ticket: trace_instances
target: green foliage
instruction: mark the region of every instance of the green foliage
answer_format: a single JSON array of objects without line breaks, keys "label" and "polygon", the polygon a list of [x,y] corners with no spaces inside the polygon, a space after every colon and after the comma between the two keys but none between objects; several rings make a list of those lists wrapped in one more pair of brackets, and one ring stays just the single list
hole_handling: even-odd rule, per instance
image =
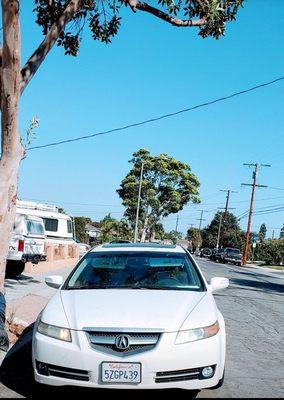
[{"label": "green foliage", "polygon": [[[60,35],[56,45],[63,47],[67,55],[77,56],[82,38],[82,32],[87,25],[90,30],[93,39],[101,41],[105,43],[110,43],[112,38],[117,34],[121,23],[120,10],[122,6],[125,6],[130,2],[122,0],[82,0],[80,10],[75,14],[65,30]],[[173,17],[177,16],[189,20],[201,19],[207,22],[199,27],[199,35],[204,38],[211,36],[217,39],[225,33],[226,23],[234,20],[239,9],[243,4],[244,0],[179,0],[176,2],[173,0],[157,0],[156,3],[157,8]],[[35,0],[35,12],[37,16],[36,22],[42,28],[44,35],[48,32],[52,25],[61,15],[69,0]]]},{"label": "green foliage", "polygon": [[199,183],[195,175],[192,173],[189,165],[175,159],[166,154],[161,154],[157,156],[150,155],[149,151],[145,149],[141,149],[133,154],[133,158],[129,161],[134,166],[123,180],[120,187],[117,191],[122,200],[123,204],[126,208],[125,215],[133,226],[135,222],[140,176],[142,163],[144,163],[139,217],[140,221],[147,221],[148,226],[153,228],[162,218],[182,210],[184,205],[191,201],[194,203],[199,203],[198,191]]},{"label": "green foliage", "polygon": [[34,117],[30,120],[28,128],[26,130],[26,136],[23,140],[25,147],[31,145],[32,141],[36,139],[36,129],[38,129],[40,124],[40,122],[39,118],[35,117]]},{"label": "green foliage", "polygon": [[179,239],[182,239],[183,236],[181,232],[178,232],[174,230],[173,230],[169,232],[164,234],[164,239],[171,240],[173,244],[176,244]]},{"label": "green foliage", "polygon": [[284,238],[280,239],[269,239],[257,245],[255,251],[255,259],[260,261],[264,261],[267,265],[283,265],[284,263]]},{"label": "green foliage", "polygon": [[113,218],[112,218],[109,213],[104,219],[100,221],[100,228],[102,232],[102,234],[100,238],[100,241],[105,242],[109,242],[115,239],[121,239],[132,240],[133,238],[133,231],[129,225],[128,221],[125,219],[117,220]]},{"label": "green foliage", "polygon": [[[223,224],[224,230],[223,247],[233,247],[241,249],[243,248],[245,234],[241,229],[235,215],[229,212],[227,212],[226,220]],[[203,229],[201,233],[204,247],[215,248],[217,243],[219,224],[221,216],[224,217],[224,212],[217,212],[214,217],[210,224],[204,229]]]},{"label": "green foliage", "polygon": [[258,236],[260,241],[263,242],[266,236],[267,230],[266,225],[263,223],[260,227]]},{"label": "green foliage", "polygon": [[195,248],[200,248],[202,245],[202,239],[201,234],[199,230],[200,229],[194,228],[189,228],[187,232],[187,237],[188,239],[191,243],[194,249]]},{"label": "green foliage", "polygon": [[75,227],[76,239],[77,239],[83,243],[88,243],[88,236],[85,230],[86,225],[87,223],[91,223],[91,219],[90,218],[82,217],[74,217]]}]

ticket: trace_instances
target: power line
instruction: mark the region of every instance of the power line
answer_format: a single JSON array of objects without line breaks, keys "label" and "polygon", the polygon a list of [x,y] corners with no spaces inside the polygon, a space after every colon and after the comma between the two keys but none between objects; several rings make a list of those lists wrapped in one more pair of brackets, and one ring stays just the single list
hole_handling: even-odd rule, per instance
[{"label": "power line", "polygon": [[283,212],[284,211],[284,207],[280,207],[282,208],[272,209],[274,210],[269,210],[261,212],[258,212],[253,215],[264,215],[271,214],[279,212]]},{"label": "power line", "polygon": [[56,204],[64,204],[69,205],[90,206],[94,206],[111,207],[115,207],[124,208],[124,207],[120,205],[109,204],[105,204],[87,203],[78,203],[74,202],[58,201],[50,200],[34,199],[33,197],[32,201],[44,202]]},{"label": "power line", "polygon": [[272,187],[268,186],[269,189],[280,190],[280,191],[284,191],[284,188],[282,188]]},{"label": "power line", "polygon": [[[194,205],[190,204],[184,207],[193,207],[207,206],[214,205],[220,205],[224,204],[221,202],[209,203],[204,203],[202,202],[198,205]],[[255,200],[255,202],[268,201],[278,199],[283,199],[284,197],[284,196],[276,196],[278,197],[273,197],[258,199]],[[234,205],[243,203],[247,203],[247,200],[240,200],[238,201],[234,201],[230,204]],[[269,186],[266,188],[270,188]]]},{"label": "power line", "polygon": [[187,108],[174,112],[166,114],[156,117],[142,121],[104,131],[99,132],[70,139],[67,139],[55,142],[48,143],[44,145],[34,146],[28,148],[25,150],[32,150],[55,146],[87,139],[112,133],[117,132],[151,123],[164,119],[176,116],[177,115],[188,112],[220,102],[227,100],[240,95],[248,93],[253,91],[267,86],[272,85],[280,81],[284,80],[284,75],[273,80],[259,84],[244,90],[232,93],[232,94],[209,101]]}]

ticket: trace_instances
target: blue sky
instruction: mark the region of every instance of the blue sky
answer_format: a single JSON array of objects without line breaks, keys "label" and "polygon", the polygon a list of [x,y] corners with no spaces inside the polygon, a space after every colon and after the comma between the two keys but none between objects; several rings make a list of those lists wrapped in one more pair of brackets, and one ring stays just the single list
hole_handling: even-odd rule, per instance
[{"label": "blue sky", "polygon": [[[124,10],[121,30],[110,45],[93,42],[86,30],[78,58],[65,57],[61,48],[54,48],[26,90],[21,101],[21,129],[23,134],[33,116],[40,117],[40,126],[34,146],[54,141],[98,132],[192,106],[284,75],[283,71],[284,1],[250,0],[240,12],[237,21],[228,25],[226,36],[219,40],[199,38],[197,29],[175,28],[146,14]],[[189,164],[201,183],[200,192],[202,203],[198,206],[188,205],[179,215],[179,230],[185,232],[190,224],[198,225],[199,210],[205,209],[203,226],[209,223],[217,209],[225,204],[225,194],[219,189],[233,189],[239,192],[232,195],[231,207],[235,207],[234,214],[239,215],[248,208],[250,188],[241,188],[240,183],[251,181],[251,170],[243,166],[244,162],[270,163],[273,167],[260,170],[259,183],[283,189],[284,143],[283,127],[284,80],[277,84],[228,101],[158,122],[122,132],[62,146],[30,151],[21,166],[19,198],[57,202],[73,215],[86,215],[98,221],[108,212],[119,219],[124,213],[116,190],[131,166],[127,163],[133,152],[142,147],[149,149],[154,154],[167,153]],[[23,64],[42,39],[40,30],[34,22],[33,0],[26,0],[22,5],[22,58]],[[255,209],[284,204],[284,190],[268,189],[257,189]],[[271,237],[273,228],[277,237],[284,220],[284,212],[253,217],[253,229],[258,230],[261,223],[266,222]],[[167,230],[175,229],[176,215],[170,215],[164,223]],[[246,218],[240,222],[245,228]]]}]

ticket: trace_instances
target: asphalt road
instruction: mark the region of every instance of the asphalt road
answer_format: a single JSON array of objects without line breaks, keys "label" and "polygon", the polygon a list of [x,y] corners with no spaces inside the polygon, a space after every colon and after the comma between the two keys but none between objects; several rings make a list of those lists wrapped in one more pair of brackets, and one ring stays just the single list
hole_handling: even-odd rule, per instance
[{"label": "asphalt road", "polygon": [[283,397],[284,391],[284,292],[284,280],[278,277],[274,277],[247,269],[213,263],[199,259],[199,264],[206,276],[207,280],[214,276],[223,276],[230,279],[230,288],[215,294],[217,304],[225,319],[227,332],[227,344],[226,377],[223,387],[215,391],[201,391],[198,397],[236,397],[275,398]]},{"label": "asphalt road", "polygon": [[[284,279],[279,275],[267,274],[246,269],[213,263],[203,259],[197,259],[208,281],[214,276],[224,276],[230,279],[230,288],[215,294],[216,301],[225,318],[227,330],[227,348],[226,377],[223,387],[215,391],[205,390],[200,392],[197,398],[241,398],[245,397],[256,398],[276,398],[283,397],[284,389],[284,293]],[[13,349],[3,362],[0,372],[0,397],[13,398],[39,396],[38,390],[42,390],[33,384],[30,360],[30,331],[21,340],[26,345],[20,346],[21,342]],[[91,391],[72,389],[66,389],[62,390],[56,389],[55,394],[67,395],[72,394],[96,395],[100,398],[112,397],[118,394],[113,390]],[[144,398],[145,391],[128,391],[122,395],[128,398]],[[189,396],[186,391],[171,391],[171,395],[188,400]]]}]

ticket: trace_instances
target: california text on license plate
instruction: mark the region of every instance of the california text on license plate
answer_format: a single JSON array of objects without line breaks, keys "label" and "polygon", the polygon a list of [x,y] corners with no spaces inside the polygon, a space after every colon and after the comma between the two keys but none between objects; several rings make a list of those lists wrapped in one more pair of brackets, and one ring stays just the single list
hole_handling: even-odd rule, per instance
[{"label": "california text on license plate", "polygon": [[141,363],[131,363],[103,362],[101,369],[101,376],[102,382],[107,383],[118,383],[139,384],[141,381]]}]

